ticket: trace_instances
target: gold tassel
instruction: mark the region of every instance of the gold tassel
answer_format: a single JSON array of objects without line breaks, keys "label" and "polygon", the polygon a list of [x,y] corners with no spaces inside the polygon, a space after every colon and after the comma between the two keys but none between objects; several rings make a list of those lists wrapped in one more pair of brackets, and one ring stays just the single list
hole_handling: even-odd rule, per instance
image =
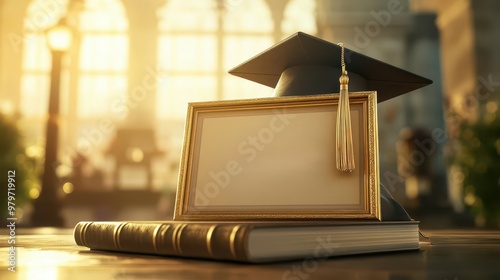
[{"label": "gold tassel", "polygon": [[344,49],[343,44],[339,44],[342,48],[341,56],[342,70],[342,74],[339,80],[340,84],[339,105],[337,116],[336,139],[337,161],[337,169],[341,171],[347,171],[351,172],[355,169],[354,154],[352,136],[351,119],[349,102],[348,87],[349,78],[346,69],[345,71],[344,54]]}]

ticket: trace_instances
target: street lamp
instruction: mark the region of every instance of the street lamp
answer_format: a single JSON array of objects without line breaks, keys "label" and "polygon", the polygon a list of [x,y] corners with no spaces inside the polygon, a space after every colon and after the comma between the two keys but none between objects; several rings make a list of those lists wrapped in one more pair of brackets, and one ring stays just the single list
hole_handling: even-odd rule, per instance
[{"label": "street lamp", "polygon": [[34,210],[31,219],[32,226],[51,226],[60,227],[64,226],[64,221],[61,215],[61,202],[58,196],[58,189],[60,182],[56,172],[58,160],[57,154],[58,144],[59,116],[60,84],[61,70],[61,64],[64,53],[68,51],[71,45],[72,35],[70,28],[66,25],[64,17],[54,26],[46,31],[46,39],[52,55],[52,62],[51,77],[49,97],[47,126],[46,129],[46,144],[45,151],[44,172],[42,177],[41,190],[39,197],[34,202]]}]

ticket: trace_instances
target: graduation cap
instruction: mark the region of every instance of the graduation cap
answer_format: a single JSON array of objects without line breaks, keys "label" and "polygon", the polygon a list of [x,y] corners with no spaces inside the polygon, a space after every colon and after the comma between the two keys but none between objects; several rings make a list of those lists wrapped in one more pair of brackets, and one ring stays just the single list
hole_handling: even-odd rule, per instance
[{"label": "graduation cap", "polygon": [[[342,109],[342,104],[347,104],[347,112],[349,112],[348,102],[342,102],[343,91],[347,97],[347,81],[351,91],[377,91],[377,101],[381,102],[425,86],[431,84],[431,80],[351,50],[307,34],[298,32],[229,71],[229,73],[273,88],[276,96],[310,95],[331,93],[340,92],[339,113]],[[381,204],[382,220],[412,220],[401,205],[395,201],[387,189],[381,185]],[[339,135],[339,123],[337,123],[337,135]],[[350,131],[350,117],[348,117],[348,125]],[[349,116],[351,114],[340,114]]]},{"label": "graduation cap", "polygon": [[[229,71],[229,73],[267,86],[275,88],[275,96],[308,95],[338,92],[340,84],[338,79],[341,75],[341,55],[342,47],[338,45],[301,32],[298,32]],[[381,102],[433,83],[428,79],[354,51],[345,49],[345,60],[346,68],[349,73],[349,85],[350,91],[377,91],[377,101]]]}]

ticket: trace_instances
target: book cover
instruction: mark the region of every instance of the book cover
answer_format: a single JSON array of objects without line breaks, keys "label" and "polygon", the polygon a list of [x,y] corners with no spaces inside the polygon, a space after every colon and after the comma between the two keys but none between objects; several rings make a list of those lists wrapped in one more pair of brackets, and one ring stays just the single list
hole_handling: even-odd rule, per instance
[{"label": "book cover", "polygon": [[74,236],[76,244],[96,250],[101,250],[170,256],[256,263],[307,258],[327,258],[332,256],[419,249],[418,222],[411,221],[399,222],[270,222],[179,222],[174,221],[162,222],[125,221],[121,222],[79,222],[74,229]]}]

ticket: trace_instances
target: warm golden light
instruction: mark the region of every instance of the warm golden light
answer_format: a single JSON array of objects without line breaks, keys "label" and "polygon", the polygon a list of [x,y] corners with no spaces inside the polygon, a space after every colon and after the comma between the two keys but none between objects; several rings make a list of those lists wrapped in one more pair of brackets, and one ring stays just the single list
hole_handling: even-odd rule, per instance
[{"label": "warm golden light", "polygon": [[0,111],[4,113],[6,115],[12,115],[14,112],[14,107],[12,103],[13,102],[7,101],[2,101],[0,104]]},{"label": "warm golden light", "polygon": [[408,198],[410,199],[414,199],[418,197],[419,193],[418,180],[417,176],[410,176],[407,178],[405,183],[406,187],[405,191]]},{"label": "warm golden light", "polygon": [[71,30],[64,24],[61,22],[55,26],[49,29],[46,33],[47,42],[51,50],[56,51],[61,51],[63,52],[69,50],[70,46],[71,46],[72,36]]},{"label": "warm golden light", "polygon": [[126,155],[129,160],[133,162],[140,163],[144,158],[144,154],[142,150],[142,149],[135,147],[133,148],[131,148],[127,149]]},{"label": "warm golden light", "polygon": [[40,190],[37,188],[31,188],[29,191],[29,195],[31,199],[36,199],[38,198],[40,194]]},{"label": "warm golden light", "polygon": [[73,192],[74,190],[74,185],[70,182],[66,182],[63,186],[62,188],[64,193],[69,194]]},{"label": "warm golden light", "polygon": [[[18,253],[23,261],[24,269],[19,271],[18,279],[66,279],[66,277],[62,277],[59,274],[61,266],[68,265],[69,263],[73,263],[78,259],[78,255],[66,252],[50,251],[24,251],[24,250]],[[53,234],[50,230],[41,234]]]},{"label": "warm golden light", "polygon": [[62,164],[62,165],[57,166],[56,171],[57,176],[60,177],[60,178],[69,176],[73,170],[72,168],[66,165]]},{"label": "warm golden light", "polygon": [[476,202],[476,197],[471,193],[467,193],[464,198],[464,201],[466,205],[471,206]]},{"label": "warm golden light", "polygon": [[33,145],[28,147],[27,147],[25,151],[26,155],[29,157],[35,158],[39,158],[43,156],[44,152],[44,148],[38,145]]},{"label": "warm golden light", "polygon": [[42,279],[58,279],[58,272],[57,267],[51,266],[46,266],[46,267],[36,265],[38,266],[29,266],[27,270],[23,273],[26,277],[26,279],[37,279],[35,278]]},{"label": "warm golden light", "polygon": [[496,113],[496,112],[498,108],[498,104],[494,101],[489,101],[486,105],[486,109],[488,113]]}]

